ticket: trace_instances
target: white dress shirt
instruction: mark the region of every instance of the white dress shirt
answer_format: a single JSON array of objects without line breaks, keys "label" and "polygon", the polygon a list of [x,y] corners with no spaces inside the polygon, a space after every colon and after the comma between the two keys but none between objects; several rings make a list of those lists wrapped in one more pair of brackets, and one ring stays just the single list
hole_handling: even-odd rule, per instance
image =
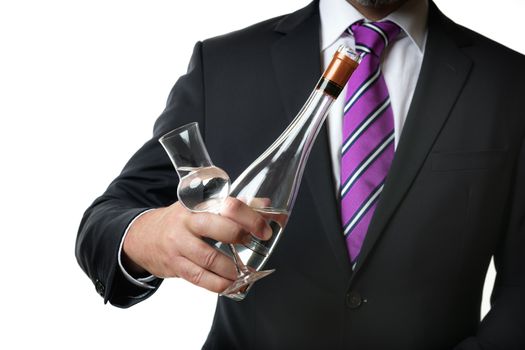
[{"label": "white dress shirt", "polygon": [[[428,0],[410,0],[400,8],[387,16],[384,20],[389,20],[397,24],[402,30],[395,40],[386,48],[381,59],[381,67],[390,96],[394,119],[395,146],[397,146],[417,82],[423,58],[426,41],[427,29]],[[333,55],[339,46],[343,44],[353,49],[355,45],[354,37],[348,33],[347,28],[354,23],[366,18],[345,0],[320,0],[321,40],[320,45],[324,68],[326,69]],[[346,92],[346,87],[335,102],[327,119],[333,175],[336,188],[337,198],[339,198],[340,172],[340,154],[342,139],[343,109]]]},{"label": "white dress shirt", "polygon": [[127,280],[135,285],[147,289],[152,290],[156,288],[149,283],[153,281],[157,278],[153,275],[149,275],[144,277],[134,277],[124,268],[122,260],[123,248],[124,241],[132,225],[139,217],[154,209],[147,209],[135,217],[130,223],[127,227],[122,238],[119,246],[118,255],[118,263],[121,270],[123,274]]},{"label": "white dress shirt", "polygon": [[[410,0],[399,9],[385,18],[392,21],[402,28],[401,34],[386,48],[382,58],[382,70],[389,92],[394,115],[395,135],[395,144],[397,145],[416,85],[423,58],[427,32],[427,26],[428,0]],[[354,22],[364,19],[363,15],[345,0],[320,0],[320,10],[321,28],[320,45],[324,68],[326,68],[337,48],[343,44],[353,49],[355,45],[354,38],[345,30]],[[346,93],[346,87],[332,107],[332,111],[327,119],[333,174],[336,185],[335,190],[339,198],[340,158],[340,153],[342,138],[342,126],[343,106]],[[145,212],[135,218],[128,226],[120,244],[118,256],[118,262],[123,275],[133,284],[148,289],[155,289],[149,283],[156,277],[134,278],[123,266],[121,257],[124,239],[134,221]]]}]

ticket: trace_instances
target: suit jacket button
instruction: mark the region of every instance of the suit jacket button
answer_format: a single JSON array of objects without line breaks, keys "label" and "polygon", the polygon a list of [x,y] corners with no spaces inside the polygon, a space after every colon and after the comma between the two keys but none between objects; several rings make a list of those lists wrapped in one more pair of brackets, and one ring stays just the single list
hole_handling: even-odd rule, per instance
[{"label": "suit jacket button", "polygon": [[95,286],[96,290],[99,295],[104,296],[105,291],[105,287],[101,281],[97,279],[95,282]]},{"label": "suit jacket button", "polygon": [[353,292],[349,292],[346,296],[346,302],[347,306],[351,309],[356,309],[360,307],[363,301],[363,300],[359,293],[352,291]]}]

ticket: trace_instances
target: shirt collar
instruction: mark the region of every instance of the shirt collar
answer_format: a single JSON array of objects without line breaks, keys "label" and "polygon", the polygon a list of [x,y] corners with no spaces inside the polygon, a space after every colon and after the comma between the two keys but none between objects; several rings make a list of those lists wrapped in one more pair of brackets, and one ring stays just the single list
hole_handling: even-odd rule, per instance
[{"label": "shirt collar", "polygon": [[[363,15],[349,3],[345,0],[320,0],[319,6],[321,23],[321,50],[323,51],[337,41],[349,26],[355,22],[364,19]],[[410,0],[397,10],[386,17],[382,20],[390,20],[398,25],[423,54],[427,30],[428,0]]]}]

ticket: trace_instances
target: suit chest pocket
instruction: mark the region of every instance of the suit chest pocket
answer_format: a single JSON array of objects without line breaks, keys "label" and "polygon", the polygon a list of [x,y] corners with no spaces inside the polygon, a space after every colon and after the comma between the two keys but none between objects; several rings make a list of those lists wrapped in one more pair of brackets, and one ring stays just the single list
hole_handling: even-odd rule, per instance
[{"label": "suit chest pocket", "polygon": [[431,167],[432,171],[464,171],[487,170],[502,168],[504,166],[507,154],[506,150],[488,150],[486,151],[472,151],[450,152],[437,152],[431,154]]}]

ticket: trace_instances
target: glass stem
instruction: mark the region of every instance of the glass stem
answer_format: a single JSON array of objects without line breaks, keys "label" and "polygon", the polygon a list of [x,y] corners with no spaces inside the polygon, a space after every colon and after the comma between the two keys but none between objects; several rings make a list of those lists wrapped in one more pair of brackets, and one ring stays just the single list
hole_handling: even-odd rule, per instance
[{"label": "glass stem", "polygon": [[246,275],[249,271],[247,267],[245,265],[240,258],[234,245],[235,244],[229,244],[229,246],[236,268],[238,277]]}]

